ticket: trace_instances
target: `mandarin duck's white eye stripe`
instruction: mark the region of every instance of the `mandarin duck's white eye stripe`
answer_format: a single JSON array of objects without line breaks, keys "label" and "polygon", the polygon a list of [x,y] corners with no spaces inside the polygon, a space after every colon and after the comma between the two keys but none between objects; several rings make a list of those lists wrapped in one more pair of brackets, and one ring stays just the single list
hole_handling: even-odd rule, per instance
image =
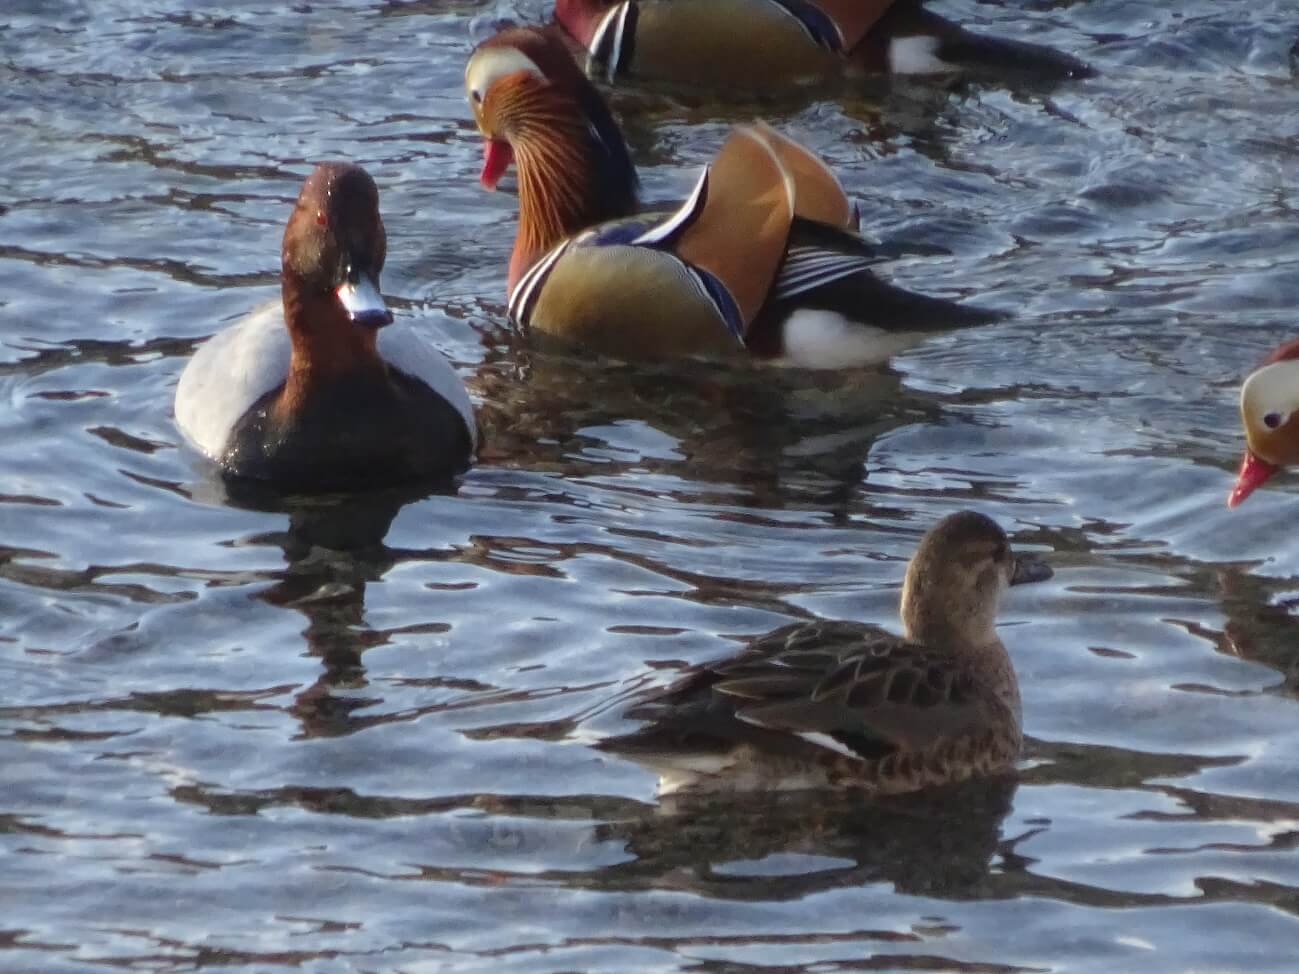
[{"label": "mandarin duck's white eye stripe", "polygon": [[1242,410],[1253,422],[1261,424],[1269,430],[1282,427],[1299,407],[1299,359],[1284,359],[1266,364],[1251,374],[1242,385],[1240,402]]},{"label": "mandarin duck's white eye stripe", "polygon": [[527,71],[544,80],[545,76],[537,64],[522,51],[512,46],[479,48],[470,58],[465,71],[465,86],[471,100],[476,104],[480,104],[487,91],[501,78],[519,71]]}]

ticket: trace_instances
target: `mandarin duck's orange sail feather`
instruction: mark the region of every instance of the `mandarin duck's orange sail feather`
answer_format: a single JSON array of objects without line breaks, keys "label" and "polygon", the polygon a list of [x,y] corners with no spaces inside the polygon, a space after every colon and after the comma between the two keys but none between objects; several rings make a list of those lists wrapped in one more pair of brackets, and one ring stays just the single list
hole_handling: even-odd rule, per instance
[{"label": "mandarin duck's orange sail feather", "polygon": [[769,143],[752,128],[738,128],[727,138],[710,169],[703,209],[672,248],[680,258],[711,273],[724,284],[736,303],[746,326],[752,323],[765,302],[777,272],[783,260],[794,215],[792,185],[781,162]]}]

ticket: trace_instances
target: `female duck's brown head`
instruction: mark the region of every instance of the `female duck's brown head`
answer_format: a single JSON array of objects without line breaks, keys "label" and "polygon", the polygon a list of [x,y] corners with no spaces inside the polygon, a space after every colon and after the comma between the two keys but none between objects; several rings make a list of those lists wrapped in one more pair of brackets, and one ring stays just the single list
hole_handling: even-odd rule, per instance
[{"label": "female duck's brown head", "polygon": [[286,324],[294,341],[294,368],[337,371],[375,357],[375,331],[394,320],[380,296],[379,279],[386,255],[386,237],[378,206],[378,191],[372,179],[361,167],[346,163],[326,163],[318,165],[304,184],[287,225],[282,243],[282,291]]},{"label": "female duck's brown head", "polygon": [[1235,507],[1282,466],[1299,464],[1299,338],[1279,346],[1246,380],[1241,389],[1240,410],[1247,446],[1237,480],[1228,500],[1229,507]]},{"label": "female duck's brown head", "polygon": [[946,517],[926,533],[909,564],[902,594],[901,613],[907,637],[931,647],[973,648],[997,643],[995,625],[1000,600],[1009,586],[1048,579],[1053,572],[1042,560],[1012,553],[1006,534],[993,520],[977,512],[965,511]]},{"label": "female duck's brown head", "polygon": [[510,265],[510,288],[537,258],[565,238],[598,222],[631,214],[636,209],[636,174],[620,132],[601,96],[575,64],[559,33],[547,28],[514,28],[499,33],[476,47],[466,67],[466,92],[478,126],[486,141],[481,183],[491,190],[512,161],[518,170],[520,207],[519,228]]}]

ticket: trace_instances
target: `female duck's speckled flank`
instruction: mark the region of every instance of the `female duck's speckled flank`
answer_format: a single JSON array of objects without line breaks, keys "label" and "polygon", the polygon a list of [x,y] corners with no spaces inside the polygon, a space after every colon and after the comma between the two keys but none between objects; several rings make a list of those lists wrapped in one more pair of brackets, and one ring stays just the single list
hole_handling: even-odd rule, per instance
[{"label": "female duck's speckled flank", "polygon": [[784,789],[836,786],[860,788],[876,794],[899,793],[1012,770],[1021,748],[1021,705],[1013,665],[995,630],[997,608],[1007,586],[1051,578],[1051,569],[1041,560],[1012,553],[1005,532],[987,516],[967,511],[945,517],[925,535],[908,566],[900,604],[905,638],[856,622],[795,623],[755,640],[736,657],[703,665],[631,709],[627,716],[651,722],[643,729],[600,742],[601,749],[625,754],[660,771],[660,793]]},{"label": "female duck's speckled flank", "polygon": [[967,69],[999,77],[1054,81],[1091,76],[1093,69],[1078,59],[1043,46],[973,33],[923,8],[919,0],[555,0],[555,19],[588,52],[588,72],[612,83],[626,77],[742,91],[779,90],[797,82],[832,77],[842,73],[946,74]]},{"label": "female duck's speckled flank", "polygon": [[1227,500],[1230,507],[1237,506],[1281,467],[1299,463],[1299,338],[1280,345],[1247,378],[1241,389],[1240,410],[1247,446],[1237,480]]},{"label": "female duck's speckled flank", "polygon": [[764,125],[736,129],[679,212],[635,215],[637,179],[620,132],[598,92],[575,65],[557,31],[523,27],[505,31],[480,44],[466,66],[466,88],[479,128],[487,140],[482,182],[491,189],[512,160],[518,168],[519,225],[509,269],[510,311],[522,325],[600,350],[633,358],[724,354],[745,347],[755,355],[813,368],[849,367],[879,361],[931,329],[988,322],[991,312],[905,291],[878,280],[869,269],[883,258],[856,233],[856,213],[833,174],[813,153]]},{"label": "female duck's speckled flank", "polygon": [[387,252],[375,183],[361,167],[342,163],[321,163],[305,181],[284,233],[282,252],[282,298],[215,336],[201,347],[186,366],[176,390],[176,422],[189,441],[231,475],[269,481],[282,488],[304,491],[387,485],[451,475],[467,467],[476,443],[476,424],[467,392],[452,366],[412,328],[395,324],[379,293],[379,277]]}]

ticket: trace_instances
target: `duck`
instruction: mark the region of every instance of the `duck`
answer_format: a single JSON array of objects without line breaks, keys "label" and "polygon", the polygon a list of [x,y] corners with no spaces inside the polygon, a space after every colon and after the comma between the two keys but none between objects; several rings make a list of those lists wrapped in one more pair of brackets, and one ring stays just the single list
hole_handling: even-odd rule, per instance
[{"label": "duck", "polygon": [[559,32],[548,26],[505,29],[477,46],[466,65],[466,92],[485,147],[480,182],[492,190],[512,163],[516,167],[520,214],[507,277],[510,316],[524,329],[615,356],[638,358],[713,357],[746,352],[761,359],[810,368],[844,368],[877,363],[934,331],[995,321],[999,313],[907,291],[878,279],[871,271],[885,256],[857,233],[858,214],[832,170],[813,152],[765,124],[736,126],[676,212],[639,212],[637,174],[619,128],[602,96],[573,60]]},{"label": "duck", "polygon": [[1281,468],[1299,463],[1299,339],[1292,339],[1275,348],[1246,379],[1241,388],[1239,408],[1246,439],[1246,447],[1236,480],[1228,498],[1228,508],[1235,508]]},{"label": "duck", "polygon": [[449,362],[409,325],[396,324],[380,293],[380,276],[386,257],[386,238],[375,181],[362,167],[343,161],[318,164],[303,183],[282,237],[281,299],[258,309],[203,343],[185,366],[176,389],[174,411],[178,427],[189,442],[227,476],[267,482],[288,490],[310,492],[380,487],[452,476],[466,469],[477,446],[477,427],[467,390]]},{"label": "duck", "polygon": [[901,794],[976,778],[1006,775],[1014,770],[1022,745],[1021,700],[1013,664],[995,629],[999,604],[1009,586],[1048,580],[1053,572],[1042,558],[1013,552],[1003,528],[983,513],[963,511],[946,516],[925,533],[908,565],[901,596],[902,637],[860,622],[819,620],[793,623],[753,640],[736,655],[694,667],[669,687],[645,692],[624,716],[647,722],[643,728],[595,742],[599,750],[627,757],[658,770],[660,796],[850,787],[872,795]]},{"label": "duck", "polygon": [[555,0],[554,19],[585,53],[587,72],[612,85],[628,79],[751,93],[787,89],[793,84],[831,78],[841,74],[948,75],[964,71],[1053,82],[1090,77],[1096,73],[1086,62],[1048,47],[973,33],[927,10],[920,0]]}]

